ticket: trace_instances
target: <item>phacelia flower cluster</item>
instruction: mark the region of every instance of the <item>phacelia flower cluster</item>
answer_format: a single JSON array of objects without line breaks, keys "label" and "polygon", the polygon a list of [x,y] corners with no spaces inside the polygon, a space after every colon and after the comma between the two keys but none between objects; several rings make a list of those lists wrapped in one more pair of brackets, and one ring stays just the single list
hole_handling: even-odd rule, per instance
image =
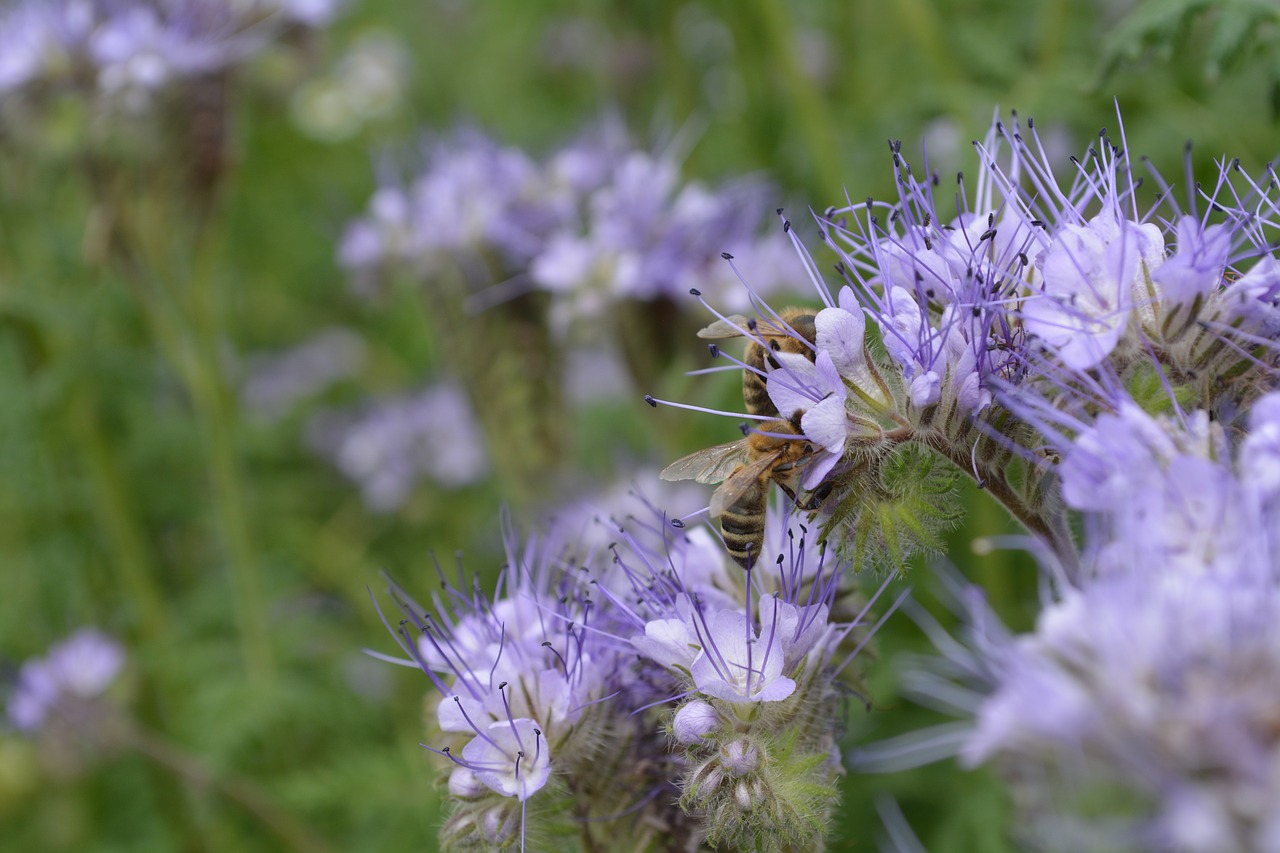
[{"label": "phacelia flower cluster", "polygon": [[314,450],[331,460],[334,466],[345,476],[359,485],[365,504],[375,512],[391,512],[403,505],[423,479],[452,490],[477,482],[489,472],[489,461],[465,393],[453,383],[441,383],[409,395],[377,401],[355,411],[323,410],[314,415],[307,427],[308,441]]},{"label": "phacelia flower cluster", "polygon": [[[1280,827],[1276,820],[1280,651],[1274,626],[1280,581],[1279,421],[1280,293],[1275,175],[1252,178],[1234,161],[1221,161],[1216,179],[1177,192],[1146,163],[1159,194],[1147,207],[1123,140],[1101,133],[1095,146],[1057,177],[1031,124],[998,120],[980,144],[978,181],[945,189],[935,174],[916,175],[893,144],[897,197],[831,208],[816,218],[826,247],[835,252],[839,289],[829,286],[813,257],[796,241],[822,304],[808,313],[777,312],[760,300],[751,318],[720,313],[703,338],[746,337],[742,360],[711,350],[744,374],[746,418],[789,420],[805,452],[796,505],[811,509],[820,497],[825,533],[858,558],[893,551],[891,532],[928,522],[926,502],[910,500],[941,467],[967,473],[1022,522],[1045,569],[1051,594],[1033,634],[1015,639],[997,622],[974,587],[961,592],[973,617],[968,647],[930,627],[945,657],[907,674],[905,685],[929,704],[973,718],[859,754],[862,765],[903,765],[960,753],[968,763],[993,762],[1013,784],[1027,841],[1044,849],[1278,850]],[[1075,517],[1085,533],[1080,546],[1070,530]]]},{"label": "phacelia flower cluster", "polygon": [[[555,327],[601,322],[622,302],[668,299],[719,279],[727,299],[738,294],[714,263],[727,248],[756,254],[761,265],[796,264],[783,242],[764,235],[762,227],[768,189],[758,182],[740,182],[715,190],[681,178],[680,162],[673,152],[653,153],[634,147],[616,122],[605,122],[540,161],[517,148],[502,145],[474,129],[460,129],[427,145],[423,166],[405,181],[386,176],[370,201],[367,214],[349,224],[338,251],[339,262],[365,290],[399,274],[438,288],[442,274],[462,268],[469,292],[482,294],[476,304],[487,304],[533,290],[553,294]],[[771,284],[782,277],[770,272]]]},{"label": "phacelia flower cluster", "polygon": [[71,90],[91,93],[99,105],[137,114],[178,83],[218,73],[252,58],[276,33],[289,27],[317,27],[326,24],[337,9],[334,0],[19,0],[0,12],[0,99],[18,97],[35,100]]},{"label": "phacelia flower cluster", "polygon": [[[1087,524],[1084,572],[1072,582],[1062,581],[1029,635],[1011,637],[983,604],[980,590],[967,589],[970,641],[965,647],[932,630],[945,657],[927,662],[908,678],[921,700],[971,718],[973,724],[945,727],[879,750],[879,759],[930,758],[957,752],[967,764],[991,763],[1013,783],[1025,841],[1050,850],[1100,849],[1273,851],[1280,848],[1280,825],[1272,805],[1280,794],[1280,738],[1276,724],[1280,695],[1280,478],[1280,392],[1258,399],[1244,422],[1229,430],[1196,412],[1150,416],[1125,399],[1062,447],[1064,494]],[[1084,476],[1095,488],[1076,489]],[[1114,438],[1103,453],[1100,438]]]},{"label": "phacelia flower cluster", "polygon": [[[1153,392],[1222,421],[1232,421],[1274,382],[1280,324],[1280,265],[1270,247],[1277,238],[1276,180],[1251,178],[1236,162],[1222,162],[1215,182],[1196,186],[1183,203],[1154,169],[1146,168],[1161,191],[1154,206],[1144,210],[1128,152],[1104,132],[1082,160],[1071,160],[1069,181],[1056,177],[1031,123],[997,121],[977,149],[981,168],[971,191],[962,178],[951,191],[932,173],[919,177],[892,144],[898,197],[831,208],[815,218],[826,248],[835,252],[839,288],[831,287],[811,254],[795,239],[821,302],[806,333],[758,299],[754,318],[724,315],[702,334],[715,339],[731,328],[748,341],[747,357],[731,366],[763,386],[780,416],[796,418],[815,454],[803,485],[812,492],[822,487],[827,531],[856,544],[858,559],[886,550],[898,558],[929,541],[926,535],[896,546],[885,519],[897,515],[929,520],[929,502],[902,500],[902,451],[913,446],[908,482],[928,483],[921,459],[946,460],[992,494],[1073,573],[1078,560],[1062,507],[1052,448],[1054,415],[1033,413],[1034,403],[1016,404],[1020,389],[1079,420],[1099,413],[1117,388],[1148,398]],[[746,400],[748,417],[770,416]],[[751,359],[752,347],[770,351],[768,359]]]},{"label": "phacelia flower cluster", "polygon": [[492,598],[459,578],[446,582],[429,609],[415,603],[397,586],[390,591],[406,618],[393,628],[407,662],[427,671],[439,694],[428,747],[454,762],[448,785],[453,809],[441,833],[446,843],[508,847],[535,838],[635,839],[634,849],[704,842],[736,848],[795,849],[821,844],[836,799],[835,779],[842,769],[836,744],[850,684],[857,682],[849,664],[870,639],[869,604],[841,584],[841,570],[793,519],[771,513],[770,553],[777,558],[746,574],[732,564],[708,527],[676,527],[647,507],[624,523],[598,517],[593,523],[612,530],[613,540],[602,548],[594,535],[579,536],[572,519],[562,519],[547,537],[521,546],[508,536],[508,562]]}]

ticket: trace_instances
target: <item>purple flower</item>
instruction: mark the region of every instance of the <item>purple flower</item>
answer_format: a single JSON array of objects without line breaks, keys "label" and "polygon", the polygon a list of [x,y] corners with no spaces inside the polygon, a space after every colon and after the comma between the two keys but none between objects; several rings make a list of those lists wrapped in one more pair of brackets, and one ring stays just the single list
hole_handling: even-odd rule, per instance
[{"label": "purple flower", "polygon": [[1055,235],[1052,243],[1035,261],[1044,281],[1039,292],[1028,295],[1021,313],[1027,332],[1038,337],[1071,369],[1084,370],[1097,365],[1114,350],[1129,321],[1133,295],[1152,266],[1158,265],[1163,255],[1163,239],[1154,225],[1136,225],[1105,212],[1083,225],[1066,225]]},{"label": "purple flower", "polygon": [[296,347],[277,354],[258,354],[247,357],[241,395],[247,408],[263,420],[271,421],[281,418],[303,400],[321,393],[334,383],[353,377],[362,366],[366,356],[365,342],[356,334],[343,328],[331,328],[320,331]]},{"label": "purple flower", "polygon": [[783,655],[780,647],[782,639],[772,626],[755,629],[743,613],[721,610],[703,629],[702,649],[691,665],[690,671],[698,691],[706,696],[734,704],[781,701],[794,693],[797,683],[783,674]]},{"label": "purple flower", "polygon": [[40,729],[48,718],[66,703],[94,699],[104,693],[117,678],[125,662],[124,650],[114,641],[95,629],[81,629],[62,642],[50,647],[45,657],[27,660],[21,668],[17,686],[9,701],[8,712],[11,721],[19,730],[31,732]]},{"label": "purple flower", "polygon": [[487,473],[488,461],[483,443],[464,393],[454,385],[442,384],[407,397],[395,398],[369,406],[362,413],[321,412],[308,426],[309,442],[319,452],[329,457],[342,473],[360,485],[366,504],[376,512],[392,512],[404,503],[422,478],[427,477],[442,485],[455,489],[475,482]]},{"label": "purple flower", "polygon": [[590,760],[604,735],[601,703],[610,693],[611,678],[620,668],[620,647],[596,632],[596,609],[568,560],[573,545],[555,531],[545,540],[532,539],[522,548],[507,534],[508,565],[492,598],[466,586],[446,583],[444,596],[435,596],[431,610],[415,603],[397,586],[390,593],[406,619],[392,632],[407,660],[375,656],[423,669],[440,693],[436,713],[440,733],[458,733],[466,738],[460,757],[449,747],[437,751],[454,761],[461,789],[476,781],[500,796],[522,801],[546,785],[554,769],[576,773],[576,762]]},{"label": "purple flower", "polygon": [[422,168],[406,182],[385,181],[371,199],[368,215],[349,223],[338,250],[338,261],[352,273],[375,281],[396,270],[420,278],[431,277],[454,263],[469,263],[491,251],[513,271],[519,270],[544,248],[545,241],[564,216],[549,186],[548,177],[534,160],[518,149],[502,146],[477,130],[461,129],[427,144]]}]

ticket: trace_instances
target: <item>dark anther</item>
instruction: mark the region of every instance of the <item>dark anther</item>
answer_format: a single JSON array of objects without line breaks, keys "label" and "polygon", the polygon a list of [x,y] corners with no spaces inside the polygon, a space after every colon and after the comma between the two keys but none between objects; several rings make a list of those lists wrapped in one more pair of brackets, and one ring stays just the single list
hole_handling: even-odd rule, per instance
[{"label": "dark anther", "polygon": [[980,234],[979,242],[981,242],[992,239],[993,239],[998,231],[994,228],[990,228],[981,235]]},{"label": "dark anther", "polygon": [[1098,138],[1105,138],[1107,134],[1107,128],[1103,126],[1098,133]]},{"label": "dark anther", "polygon": [[540,645],[543,647],[549,648],[553,645],[551,641],[545,641]]},{"label": "dark anther", "polygon": [[987,219],[989,229],[994,226],[994,213],[989,213]]},{"label": "dark anther", "polygon": [[681,519],[676,518],[671,520],[671,524],[673,528],[680,529],[684,529],[686,525]]},{"label": "dark anther", "polygon": [[731,253],[727,252],[722,252],[721,257],[725,260],[731,260],[735,257]]},{"label": "dark anther", "polygon": [[1080,162],[1079,158],[1074,155],[1070,155],[1069,160],[1075,165],[1079,166]]},{"label": "dark anther", "polygon": [[700,290],[696,288],[690,288],[689,293],[696,297],[702,295]]},{"label": "dark anther", "polygon": [[708,349],[710,354],[713,359],[718,357],[720,353],[718,346],[713,343],[708,345]]},{"label": "dark anther", "polygon": [[747,436],[750,432],[750,428],[747,422],[742,422],[738,424],[738,427],[743,436]]},{"label": "dark anther", "polygon": [[784,208],[780,207],[776,209],[776,214],[780,216],[782,215]]},{"label": "dark anther", "polygon": [[790,232],[791,225],[790,221],[786,220],[784,223],[784,233]]},{"label": "dark anther", "polygon": [[748,329],[753,332],[757,331],[758,325],[756,318],[748,318],[747,323]]},{"label": "dark anther", "polygon": [[503,691],[506,687],[508,683],[507,681],[503,681],[498,685],[498,689]]},{"label": "dark anther", "polygon": [[1025,266],[1029,264],[1029,259],[1025,252],[1019,252],[1017,257],[1018,257],[1021,266]]},{"label": "dark anther", "polygon": [[981,316],[981,306],[974,306],[972,310],[972,316],[977,317]]},{"label": "dark anther", "polygon": [[658,404],[655,398],[650,395],[645,395],[644,399],[650,406],[656,408]]},{"label": "dark anther", "polygon": [[1033,227],[1044,228],[1046,227],[1045,222],[1041,220],[1035,219],[1030,221],[1030,223]]},{"label": "dark anther", "polygon": [[964,173],[961,171],[957,173],[957,183],[962,184],[964,180]]},{"label": "dark anther", "polygon": [[1034,119],[1031,117],[1027,117],[1027,125],[1029,129],[1034,129]]}]

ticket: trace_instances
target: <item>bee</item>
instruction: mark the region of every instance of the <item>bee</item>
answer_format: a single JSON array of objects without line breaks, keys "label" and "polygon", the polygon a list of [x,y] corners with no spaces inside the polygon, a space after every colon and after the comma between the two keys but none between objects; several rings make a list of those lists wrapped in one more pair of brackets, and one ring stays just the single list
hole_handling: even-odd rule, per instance
[{"label": "bee", "polygon": [[772,352],[800,353],[812,361],[816,360],[816,314],[812,309],[789,307],[778,312],[779,321],[757,320],[735,315],[716,322],[698,332],[700,338],[712,340],[744,336],[749,338],[743,360],[749,367],[743,371],[743,396],[746,409],[749,414],[775,418],[780,414],[770,398],[766,387],[765,364],[776,370],[780,366]]},{"label": "bee", "polygon": [[803,502],[797,496],[800,474],[814,455],[814,447],[803,435],[799,423],[802,412],[796,411],[791,419],[764,422],[759,429],[742,439],[696,452],[667,466],[659,475],[665,480],[693,479],[701,483],[720,485],[713,495],[710,504],[711,516],[719,521],[727,552],[744,569],[750,570],[763,548],[767,501],[770,483],[775,483],[804,511],[818,510],[823,496],[820,492],[812,494]]}]

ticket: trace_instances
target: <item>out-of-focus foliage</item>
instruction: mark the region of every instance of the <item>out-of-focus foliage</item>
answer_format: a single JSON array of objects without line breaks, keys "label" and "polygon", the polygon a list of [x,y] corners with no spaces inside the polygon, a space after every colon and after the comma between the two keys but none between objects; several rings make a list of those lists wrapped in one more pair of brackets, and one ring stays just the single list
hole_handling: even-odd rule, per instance
[{"label": "out-of-focus foliage", "polygon": [[[997,106],[1033,116],[1065,164],[1123,109],[1128,149],[1167,164],[1194,138],[1197,170],[1224,151],[1255,167],[1276,155],[1277,13],[1270,3],[970,2],[569,2],[477,4],[448,0],[349,0],[329,27],[284,35],[207,96],[226,145],[214,191],[190,196],[192,174],[165,125],[140,136],[141,119],[107,121],[68,92],[55,92],[40,111],[0,109],[0,549],[7,561],[0,610],[0,699],[17,683],[18,666],[81,626],[96,626],[122,644],[128,659],[112,698],[131,720],[90,754],[0,728],[0,838],[14,850],[433,850],[440,816],[433,782],[442,762],[421,750],[424,677],[362,656],[362,647],[390,648],[367,594],[383,569],[415,589],[431,585],[432,553],[448,566],[459,549],[492,580],[499,566],[498,506],[513,499],[525,524],[582,492],[607,490],[620,477],[655,490],[657,467],[689,451],[739,437],[733,422],[650,408],[625,384],[591,372],[604,362],[588,353],[576,362],[608,392],[569,399],[557,415],[574,441],[535,498],[512,494],[499,467],[465,483],[423,475],[388,512],[307,442],[319,414],[364,413],[443,381],[449,357],[415,286],[393,287],[372,302],[356,296],[334,258],[344,224],[364,210],[383,166],[464,120],[539,156],[614,109],[639,140],[686,143],[685,176],[711,183],[765,173],[804,239],[813,235],[800,211],[892,191],[891,136],[947,176],[972,164],[968,148]],[[895,776],[843,776],[837,841],[870,850],[881,833],[876,796],[891,794],[930,851],[1006,850],[1007,802],[988,775],[945,764]],[[1014,529],[984,494],[967,491],[964,525],[945,535],[949,552],[1012,629],[1029,625],[1037,585],[1031,561],[1004,551],[969,560],[970,540]],[[359,340],[359,357],[283,383],[282,404],[255,410],[247,377],[271,358],[337,327]],[[893,671],[871,666],[868,710],[851,696],[846,741],[867,741],[921,726],[931,714],[898,701]],[[693,336],[648,392],[740,410],[739,377],[682,375],[710,362]],[[928,643],[906,618],[894,617],[875,642],[882,662]],[[910,571],[919,599],[932,603],[928,572]],[[368,471],[385,445],[348,451]],[[476,343],[473,355],[508,343],[498,336]],[[704,317],[691,298],[685,309],[695,330]]]}]

